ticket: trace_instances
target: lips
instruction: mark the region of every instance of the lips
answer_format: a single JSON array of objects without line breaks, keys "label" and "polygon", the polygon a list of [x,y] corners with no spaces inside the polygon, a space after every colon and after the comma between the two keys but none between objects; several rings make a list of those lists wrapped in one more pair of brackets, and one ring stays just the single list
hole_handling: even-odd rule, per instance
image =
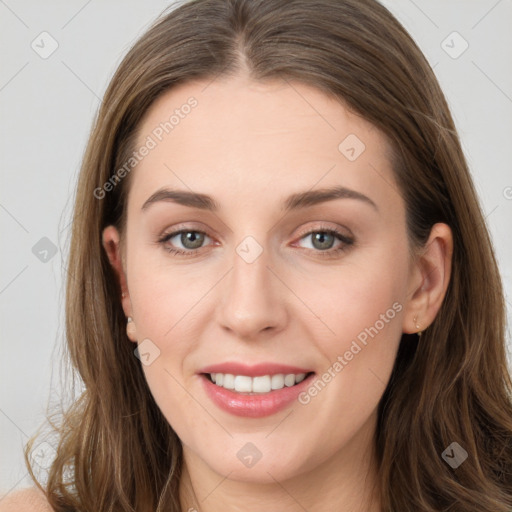
[{"label": "lips", "polygon": [[241,363],[227,362],[202,368],[199,372],[206,393],[215,405],[228,412],[237,416],[257,418],[272,415],[292,404],[302,390],[309,386],[314,374],[311,370],[301,367],[271,363],[263,363],[249,366]]}]

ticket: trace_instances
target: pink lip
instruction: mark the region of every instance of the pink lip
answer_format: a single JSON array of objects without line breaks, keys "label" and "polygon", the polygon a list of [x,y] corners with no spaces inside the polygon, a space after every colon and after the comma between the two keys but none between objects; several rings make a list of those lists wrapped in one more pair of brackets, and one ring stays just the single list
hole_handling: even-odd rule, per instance
[{"label": "pink lip", "polygon": [[[263,364],[252,366],[236,363],[224,363],[206,367],[199,372],[206,393],[213,403],[223,410],[234,415],[249,418],[259,418],[274,414],[286,408],[296,400],[299,394],[309,386],[315,374],[307,369],[277,364]],[[252,394],[240,393],[215,385],[205,374],[208,373],[228,373],[236,375],[257,376],[261,375],[310,373],[303,381],[296,385],[262,394]]]},{"label": "pink lip", "polygon": [[268,416],[276,413],[284,409],[296,400],[299,394],[309,386],[315,374],[311,374],[301,382],[291,387],[286,387],[263,394],[247,394],[239,393],[226,389],[211,382],[205,375],[201,375],[206,394],[218,407],[227,412],[237,416],[252,418],[258,418]]},{"label": "pink lip", "polygon": [[232,362],[225,362],[208,366],[198,371],[197,373],[218,373],[238,375],[243,375],[253,377],[266,375],[285,374],[293,374],[308,373],[312,371],[311,369],[306,369],[298,367],[272,363],[261,363],[254,365],[247,365],[242,363]]}]

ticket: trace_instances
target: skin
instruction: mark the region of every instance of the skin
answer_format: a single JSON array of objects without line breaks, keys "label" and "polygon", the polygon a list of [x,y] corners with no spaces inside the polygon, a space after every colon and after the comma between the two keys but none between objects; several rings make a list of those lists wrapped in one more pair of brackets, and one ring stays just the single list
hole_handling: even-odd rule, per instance
[{"label": "skin", "polygon": [[[139,147],[168,114],[194,96],[199,104],[132,170],[126,233],[122,237],[113,225],[103,231],[103,245],[120,279],[125,315],[133,318],[128,337],[134,342],[149,339],[160,351],[159,357],[143,369],[156,402],[184,445],[184,468],[180,496],[183,510],[219,511],[328,511],[332,510],[380,512],[379,493],[370,491],[376,480],[372,438],[376,429],[377,407],[389,379],[402,333],[428,328],[438,312],[450,278],[452,235],[447,225],[436,224],[424,249],[413,256],[406,231],[405,207],[389,164],[386,138],[375,127],[311,86],[283,81],[257,83],[242,75],[212,81],[190,82],[164,93],[151,107],[139,126]],[[396,302],[402,308],[306,406],[296,402],[282,412],[263,418],[240,418],[219,409],[206,395],[196,372],[206,365],[228,361],[253,362],[281,362],[312,369],[320,377],[365,329],[374,324]],[[377,207],[353,198],[338,199],[284,214],[280,206],[291,193],[330,187],[340,184],[368,196]],[[141,212],[143,203],[161,186],[210,194],[221,206],[216,214],[162,200]],[[183,245],[179,235],[164,244],[157,242],[162,235],[183,228],[207,233],[197,255],[181,256],[168,253],[166,246],[190,251],[194,244]],[[335,237],[320,245],[309,232],[321,232],[323,228],[336,228],[356,241],[337,254],[332,251],[344,244]],[[351,162],[337,148],[348,134],[355,134],[367,147],[357,159]],[[237,254],[236,247],[249,234],[259,243],[263,253],[250,264]],[[252,468],[244,467],[236,453],[249,441],[263,454]],[[329,249],[333,257],[321,257]]]}]

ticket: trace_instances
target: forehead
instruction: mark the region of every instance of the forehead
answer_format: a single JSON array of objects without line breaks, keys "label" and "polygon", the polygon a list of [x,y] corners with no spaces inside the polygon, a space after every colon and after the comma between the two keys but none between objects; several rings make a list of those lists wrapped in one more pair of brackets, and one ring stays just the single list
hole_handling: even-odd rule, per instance
[{"label": "forehead", "polygon": [[385,136],[366,120],[348,110],[343,103],[308,85],[283,80],[261,83],[242,76],[184,83],[166,92],[151,106],[139,126],[136,150],[146,145],[149,149],[134,168],[130,195],[139,208],[147,197],[163,186],[193,190],[218,197],[221,204],[224,200],[248,203],[261,201],[261,192],[270,201],[296,191],[342,185],[373,196],[377,203],[398,192],[391,184],[394,180],[389,158],[389,147]]}]

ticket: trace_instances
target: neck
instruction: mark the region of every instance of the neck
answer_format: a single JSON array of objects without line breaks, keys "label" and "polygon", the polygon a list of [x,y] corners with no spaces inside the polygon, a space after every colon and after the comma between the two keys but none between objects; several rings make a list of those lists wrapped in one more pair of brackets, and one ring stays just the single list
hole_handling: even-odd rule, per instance
[{"label": "neck", "polygon": [[[234,480],[217,473],[185,445],[182,477],[180,483],[180,499],[182,512],[217,512],[221,510],[228,512],[260,512],[264,510],[286,512],[330,512],[334,509],[340,512],[381,512],[375,456],[373,446],[373,434],[375,430],[375,416],[339,451],[326,460],[306,471],[281,481],[272,478],[271,483],[263,483]],[[269,468],[268,475],[273,471]]]}]

